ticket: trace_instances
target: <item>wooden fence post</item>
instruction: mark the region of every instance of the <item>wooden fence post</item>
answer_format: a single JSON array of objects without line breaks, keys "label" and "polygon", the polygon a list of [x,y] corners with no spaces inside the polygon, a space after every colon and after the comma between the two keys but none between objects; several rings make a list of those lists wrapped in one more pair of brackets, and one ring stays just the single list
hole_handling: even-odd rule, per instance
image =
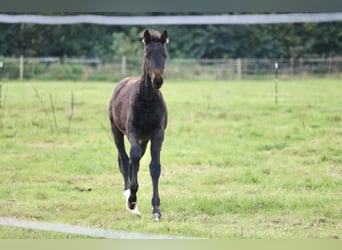
[{"label": "wooden fence post", "polygon": [[241,80],[242,78],[242,65],[241,58],[237,58],[237,80]]},{"label": "wooden fence post", "polygon": [[24,58],[22,54],[19,59],[19,80],[23,80],[24,72]]},{"label": "wooden fence post", "polygon": [[276,62],[274,63],[275,75],[275,104],[278,104],[278,65],[279,67],[278,62]]}]

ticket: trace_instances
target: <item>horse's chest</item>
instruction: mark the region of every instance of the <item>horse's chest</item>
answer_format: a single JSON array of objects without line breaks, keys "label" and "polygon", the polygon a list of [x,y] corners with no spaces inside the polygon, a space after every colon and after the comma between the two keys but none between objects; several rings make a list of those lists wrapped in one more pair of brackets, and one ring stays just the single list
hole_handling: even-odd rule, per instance
[{"label": "horse's chest", "polygon": [[146,107],[142,107],[140,106],[139,108],[138,106],[134,112],[134,118],[135,116],[133,123],[136,128],[146,133],[149,132],[155,128],[163,127],[162,126],[162,125],[164,118],[165,112],[163,108],[161,107],[150,107],[147,109]]},{"label": "horse's chest", "polygon": [[155,127],[159,127],[161,123],[163,118],[163,114],[162,110],[156,109],[152,109],[154,110],[145,111],[147,110],[143,111],[142,110],[135,115],[136,119],[135,124],[139,127],[144,130],[150,130],[150,129]]}]

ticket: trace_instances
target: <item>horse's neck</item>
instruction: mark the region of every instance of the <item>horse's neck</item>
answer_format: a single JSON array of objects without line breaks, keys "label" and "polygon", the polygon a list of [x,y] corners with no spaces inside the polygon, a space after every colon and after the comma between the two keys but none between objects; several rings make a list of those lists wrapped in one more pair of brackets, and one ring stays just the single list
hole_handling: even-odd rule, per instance
[{"label": "horse's neck", "polygon": [[158,90],[154,89],[152,85],[151,78],[147,76],[143,75],[141,78],[140,87],[140,91],[139,96],[141,100],[148,102],[155,102],[158,96]]}]

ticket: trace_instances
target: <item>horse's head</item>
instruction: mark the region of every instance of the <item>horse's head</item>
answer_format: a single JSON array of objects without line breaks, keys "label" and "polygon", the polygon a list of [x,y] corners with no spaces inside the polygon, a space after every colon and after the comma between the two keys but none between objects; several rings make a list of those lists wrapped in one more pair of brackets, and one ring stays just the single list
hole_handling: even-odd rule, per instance
[{"label": "horse's head", "polygon": [[142,40],[145,45],[144,54],[144,70],[148,77],[150,77],[153,87],[158,89],[162,86],[163,82],[164,70],[165,62],[167,55],[166,46],[165,46],[168,42],[168,35],[166,30],[161,34],[157,31],[149,30],[145,30],[143,33]]}]

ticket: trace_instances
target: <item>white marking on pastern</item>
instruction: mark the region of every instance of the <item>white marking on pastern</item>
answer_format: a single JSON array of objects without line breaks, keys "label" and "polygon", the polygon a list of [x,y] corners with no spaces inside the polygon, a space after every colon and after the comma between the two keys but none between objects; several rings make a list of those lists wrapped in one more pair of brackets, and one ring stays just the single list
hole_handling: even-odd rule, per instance
[{"label": "white marking on pastern", "polygon": [[123,192],[126,199],[126,210],[132,213],[140,216],[141,214],[138,208],[138,206],[136,202],[134,208],[135,209],[130,209],[128,203],[129,203],[128,201],[131,193],[130,189],[127,189]]}]

